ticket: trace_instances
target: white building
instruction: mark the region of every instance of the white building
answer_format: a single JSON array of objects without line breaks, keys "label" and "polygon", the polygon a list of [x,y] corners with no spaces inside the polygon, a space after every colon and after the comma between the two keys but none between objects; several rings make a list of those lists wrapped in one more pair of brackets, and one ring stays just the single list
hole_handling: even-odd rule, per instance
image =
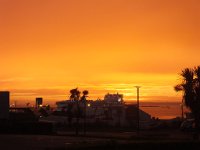
[{"label": "white building", "polygon": [[110,104],[114,104],[112,105],[117,104],[122,104],[124,102],[123,99],[123,95],[121,94],[116,93],[118,94],[109,94],[109,93],[105,95],[104,98],[105,103]]},{"label": "white building", "polygon": [[[112,126],[116,126],[127,127],[136,125],[137,121],[137,109],[136,105],[126,105],[123,100],[123,96],[124,95],[116,93],[118,94],[106,94],[104,98],[104,100],[98,100],[94,101],[92,100],[88,100],[85,105],[83,102],[79,101],[78,104],[80,109],[82,110],[81,113],[84,113],[86,110],[86,117],[88,121],[88,122],[93,123],[104,123]],[[68,111],[69,105],[74,108],[71,109],[72,113],[76,113],[77,109],[77,102],[68,100],[64,101],[61,101],[56,103],[57,107],[57,111],[61,111],[66,112]],[[151,121],[151,116],[145,112],[141,110],[139,110],[140,122],[141,122],[145,123]],[[81,117],[80,120],[81,122]]]}]

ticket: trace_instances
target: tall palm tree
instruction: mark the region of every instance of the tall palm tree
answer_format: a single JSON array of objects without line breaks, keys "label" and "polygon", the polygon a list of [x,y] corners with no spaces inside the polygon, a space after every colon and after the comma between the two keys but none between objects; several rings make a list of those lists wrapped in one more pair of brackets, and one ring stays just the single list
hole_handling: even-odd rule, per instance
[{"label": "tall palm tree", "polygon": [[87,97],[88,93],[89,94],[88,90],[85,90],[81,93],[83,93],[83,96]]},{"label": "tall palm tree", "polygon": [[194,109],[193,111],[195,118],[195,122],[197,129],[198,134],[199,136],[200,128],[200,66],[199,66],[195,68],[194,71],[195,77],[196,77],[194,82],[195,86],[194,89],[195,95],[195,99],[194,103],[195,107],[192,109]]},{"label": "tall palm tree", "polygon": [[77,88],[70,90],[70,92],[71,96],[70,94],[70,100],[75,101],[76,107],[76,134],[78,137],[79,131],[79,125],[80,111],[79,101],[80,97],[80,90],[79,92],[78,88]]},{"label": "tall palm tree", "polygon": [[200,66],[197,67],[193,69],[189,68],[184,69],[180,75],[182,76],[182,83],[178,85],[175,86],[175,90],[178,91],[183,91],[183,99],[186,106],[187,107],[190,109],[193,115],[195,120],[196,134],[195,138],[198,138],[200,126]]},{"label": "tall palm tree", "polygon": [[82,95],[81,100],[83,102],[84,106],[84,135],[86,135],[86,109],[87,105],[86,107],[87,102],[86,98],[89,93],[87,90],[85,90],[81,93],[83,93],[83,97]]},{"label": "tall palm tree", "polygon": [[193,69],[187,68],[183,70],[181,74],[182,78],[183,76],[183,81],[182,85],[184,93],[183,98],[184,96],[185,104],[188,107],[192,110],[193,110],[194,104],[194,95],[195,97],[194,92],[194,73]]},{"label": "tall palm tree", "polygon": [[67,108],[67,114],[69,126],[70,128],[72,124],[73,115],[72,111],[73,105],[72,103],[68,103]]},{"label": "tall palm tree", "polygon": [[87,95],[90,93],[86,90],[85,90],[81,93],[83,94],[81,98],[82,103],[83,102],[86,102]]}]

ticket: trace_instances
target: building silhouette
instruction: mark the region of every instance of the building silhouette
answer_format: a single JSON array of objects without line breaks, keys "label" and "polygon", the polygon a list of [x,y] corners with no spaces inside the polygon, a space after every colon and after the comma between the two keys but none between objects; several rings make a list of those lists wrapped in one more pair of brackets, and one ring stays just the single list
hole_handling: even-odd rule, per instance
[{"label": "building silhouette", "polygon": [[[109,94],[109,93],[105,95],[104,100],[87,100],[86,105],[85,107],[83,102],[79,101],[79,106],[82,113],[83,115],[84,109],[85,109],[86,114],[87,122],[91,124],[102,124],[110,126],[123,127],[128,127],[135,128],[137,124],[137,113],[138,109],[136,105],[125,104],[122,94]],[[56,102],[57,107],[55,112],[60,115],[67,116],[70,111],[70,115],[76,114],[77,109],[77,105],[76,102],[69,100],[62,100],[64,101],[60,101]],[[152,116],[147,113],[140,109],[139,108],[140,122],[140,127],[142,128],[146,128],[147,126],[151,121],[151,117]],[[74,117],[71,122],[74,123],[76,122],[75,117]],[[84,117],[80,118],[80,122],[83,122],[83,118]],[[64,122],[67,123],[67,120]]]},{"label": "building silhouette", "polygon": [[38,108],[41,106],[42,106],[43,102],[43,98],[39,97],[37,98],[36,99],[36,103],[35,107]]},{"label": "building silhouette", "polygon": [[5,120],[9,118],[9,105],[10,95],[9,91],[0,91],[0,118],[1,120]]}]

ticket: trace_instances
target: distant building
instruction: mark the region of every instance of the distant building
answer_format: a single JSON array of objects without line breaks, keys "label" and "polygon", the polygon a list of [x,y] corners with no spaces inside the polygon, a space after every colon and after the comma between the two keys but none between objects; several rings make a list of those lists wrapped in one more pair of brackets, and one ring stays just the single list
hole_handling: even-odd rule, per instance
[{"label": "distant building", "polygon": [[8,119],[9,117],[9,107],[10,93],[7,91],[0,91],[0,119]]},{"label": "distant building", "polygon": [[[118,93],[116,94],[106,94],[104,98],[104,100],[95,100],[97,101],[91,100],[87,100],[86,107],[84,107],[84,102],[83,104],[80,100],[78,104],[80,106],[79,107],[82,111],[81,110],[82,114],[85,110],[86,112],[87,122],[94,123],[101,123],[113,126],[130,127],[136,127],[137,123],[137,106],[135,105],[126,105],[123,99],[123,95]],[[77,103],[74,101],[68,100],[64,100],[66,101],[60,101],[56,103],[57,107],[57,111],[63,113],[66,117],[69,112],[73,113],[71,114],[76,114],[77,108]],[[145,127],[151,120],[151,116],[147,113],[140,109],[139,111],[140,119],[140,127],[143,128],[147,128]],[[74,121],[76,121],[75,119],[74,117]]]},{"label": "distant building", "polygon": [[42,106],[43,102],[43,98],[36,98],[36,108],[40,108],[38,107]]},{"label": "distant building", "polygon": [[123,94],[117,94],[119,93],[115,94],[109,94],[109,93],[105,95],[104,98],[105,103],[110,104],[122,104],[124,102],[123,99]]}]

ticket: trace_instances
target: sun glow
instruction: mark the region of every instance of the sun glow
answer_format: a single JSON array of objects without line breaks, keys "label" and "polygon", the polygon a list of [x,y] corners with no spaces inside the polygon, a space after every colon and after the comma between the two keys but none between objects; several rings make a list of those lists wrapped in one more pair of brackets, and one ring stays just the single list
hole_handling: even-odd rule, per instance
[{"label": "sun glow", "polygon": [[174,92],[173,86],[179,83],[177,74],[183,68],[198,65],[200,52],[199,35],[200,16],[199,1],[175,0],[171,1],[165,0],[144,0],[140,1],[136,0],[108,0],[104,1],[100,0],[75,0],[71,1],[61,0],[57,1],[51,0],[20,0],[20,2],[15,0],[4,1],[0,0],[0,39],[1,59],[0,90],[7,90],[12,91],[11,100],[21,102],[34,101],[35,97],[43,97],[45,101],[53,103],[58,100],[67,99],[69,96],[69,90],[76,87],[89,90],[89,99],[103,98],[106,93],[117,93],[124,94],[124,100],[132,100],[136,99],[136,92],[134,86],[138,85],[142,86],[140,94],[141,100],[148,101],[169,101],[180,100],[181,95]]}]

